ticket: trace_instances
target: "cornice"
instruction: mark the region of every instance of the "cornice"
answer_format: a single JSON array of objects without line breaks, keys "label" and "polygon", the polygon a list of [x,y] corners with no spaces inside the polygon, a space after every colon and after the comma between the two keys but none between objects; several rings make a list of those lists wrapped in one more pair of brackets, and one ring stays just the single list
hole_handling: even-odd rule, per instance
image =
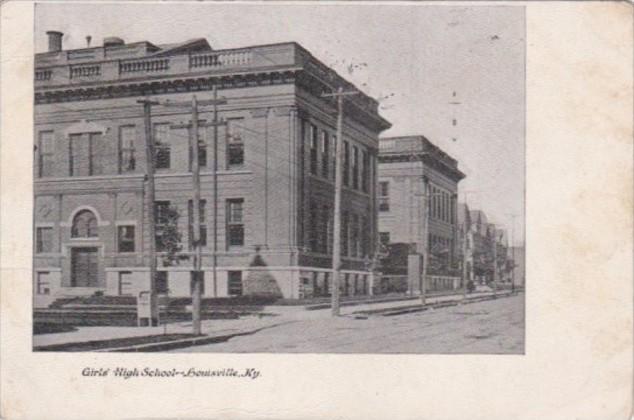
[{"label": "cornice", "polygon": [[[302,68],[287,68],[255,73],[236,73],[221,75],[194,75],[188,74],[176,77],[158,79],[148,78],[137,80],[121,82],[103,82],[95,84],[69,85],[43,89],[36,89],[34,101],[36,105],[72,102],[90,101],[115,98],[142,97],[161,94],[209,91],[215,86],[221,89],[247,88],[285,84],[294,84],[300,86],[316,97],[320,97],[322,93],[332,90],[332,87],[321,80],[310,72]],[[371,112],[352,100],[345,102],[344,112],[352,119],[371,130],[377,133],[389,128],[390,124],[379,115]]]},{"label": "cornice", "polygon": [[103,82],[95,84],[69,85],[43,89],[35,89],[35,105],[41,104],[83,101],[174,93],[205,91],[212,90],[214,85],[221,89],[265,86],[294,83],[297,69],[285,69],[254,73],[237,73],[208,76],[187,74],[168,78],[150,78],[150,77],[122,82]]},{"label": "cornice", "polygon": [[379,154],[378,158],[379,164],[385,164],[387,163],[421,161],[427,166],[447,176],[453,181],[457,182],[466,177],[466,175],[456,168],[452,168],[432,156],[425,154],[412,156],[411,154]]}]

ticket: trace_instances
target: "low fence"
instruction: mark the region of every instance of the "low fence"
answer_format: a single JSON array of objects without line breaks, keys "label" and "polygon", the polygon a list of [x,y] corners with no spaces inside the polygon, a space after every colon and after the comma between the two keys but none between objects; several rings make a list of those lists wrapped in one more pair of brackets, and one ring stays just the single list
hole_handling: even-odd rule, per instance
[{"label": "low fence", "polygon": [[[461,287],[461,277],[447,276],[427,275],[426,290],[430,292],[456,290]],[[407,275],[382,275],[380,282],[380,286],[375,293],[404,293],[408,291],[408,279]]]},{"label": "low fence", "polygon": [[461,287],[461,281],[460,277],[446,276],[438,276],[432,275],[427,277],[427,290],[432,291],[436,291],[455,290]]}]

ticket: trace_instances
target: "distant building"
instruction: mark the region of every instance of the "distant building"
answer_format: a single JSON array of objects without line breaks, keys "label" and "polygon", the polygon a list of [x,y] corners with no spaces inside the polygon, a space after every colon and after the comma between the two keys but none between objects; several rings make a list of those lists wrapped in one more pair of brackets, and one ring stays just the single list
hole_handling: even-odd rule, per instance
[{"label": "distant building", "polygon": [[525,246],[510,246],[509,249],[509,257],[513,263],[513,267],[511,280],[515,286],[525,287]]},{"label": "distant building", "polygon": [[492,242],[490,228],[486,214],[480,210],[470,210],[471,234],[473,241],[472,249],[473,271],[473,278],[476,283],[483,284],[490,282],[493,276],[492,267],[493,257],[491,244]]},{"label": "distant building", "polygon": [[[409,244],[411,252],[422,253],[424,241],[427,241],[430,256],[428,270],[430,276],[444,277],[455,276],[459,271],[456,265],[457,229],[457,194],[458,184],[465,176],[458,168],[458,162],[423,136],[413,136],[381,138],[379,144],[379,181],[378,185],[379,237],[383,244]],[[453,279],[440,279],[429,287],[450,288],[456,286]],[[410,291],[415,292],[420,290],[418,284],[409,284]],[[428,233],[424,229],[426,213],[428,217]]]},{"label": "distant building", "polygon": [[465,264],[466,268],[465,272],[467,281],[474,281],[473,262],[474,233],[472,229],[471,213],[467,204],[463,203],[458,203],[458,254],[461,260],[461,264]]},{"label": "distant building", "polygon": [[[219,118],[227,124],[219,129],[217,151],[218,201],[214,204],[213,178],[214,166],[213,128],[201,129],[199,152],[202,190],[203,294],[210,297],[249,294],[270,294],[292,298],[330,294],[336,117],[336,101],[320,96],[339,88],[354,89],[350,83],[294,42],[215,51],[204,38],[158,46],[147,41],[127,43],[116,37],[106,38],[101,46],[64,51],[61,32],[49,32],[49,51],[35,55],[35,122],[34,287],[37,304],[62,296],[99,294],[134,295],[149,288],[147,244],[155,239],[159,252],[168,208],[179,212],[178,227],[183,239],[183,260],[178,266],[160,266],[156,281],[158,292],[178,296],[189,296],[192,265],[192,207],[191,154],[188,129],[174,126],[191,121],[190,109],[156,105],[151,112],[155,142],[157,238],[149,238],[144,205],[146,163],[142,106],[136,102],[145,97],[161,101],[190,101],[195,93],[199,100],[209,99],[214,85],[227,103],[219,106]],[[363,294],[369,290],[366,257],[374,254],[377,234],[376,194],[378,135],[391,124],[379,115],[377,101],[361,93],[345,100],[342,218],[342,293]],[[213,205],[218,209],[217,249],[213,248]],[[211,122],[211,106],[201,106],[199,118]],[[214,252],[218,260],[217,278],[213,276],[212,260]]]},{"label": "distant building", "polygon": [[494,232],[495,232],[495,240],[497,248],[497,252],[496,257],[497,258],[498,282],[503,283],[510,283],[510,278],[511,270],[508,264],[508,239],[506,230],[501,228],[496,228]]}]

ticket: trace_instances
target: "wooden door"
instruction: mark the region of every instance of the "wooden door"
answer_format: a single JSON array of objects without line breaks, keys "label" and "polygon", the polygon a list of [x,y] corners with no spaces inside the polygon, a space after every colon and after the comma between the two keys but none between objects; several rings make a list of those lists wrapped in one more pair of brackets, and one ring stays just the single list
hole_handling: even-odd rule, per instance
[{"label": "wooden door", "polygon": [[98,248],[93,247],[72,248],[72,259],[71,263],[72,267],[71,278],[71,285],[74,287],[98,287]]}]

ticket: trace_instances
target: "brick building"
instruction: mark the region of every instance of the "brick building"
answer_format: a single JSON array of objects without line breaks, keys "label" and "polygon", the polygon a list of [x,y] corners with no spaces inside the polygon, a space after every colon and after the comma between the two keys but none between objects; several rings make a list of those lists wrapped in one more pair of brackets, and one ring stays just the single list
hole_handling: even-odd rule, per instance
[{"label": "brick building", "polygon": [[[423,253],[423,241],[428,240],[429,257],[428,275],[446,278],[453,274],[457,247],[457,190],[459,181],[466,176],[459,170],[457,161],[443,151],[423,136],[399,137],[381,138],[379,146],[379,233],[381,242],[394,244],[401,243],[410,244],[412,252]],[[438,288],[455,287],[453,280],[440,278]],[[426,199],[428,206],[428,232],[424,232],[425,204]],[[410,285],[410,290],[415,292],[419,289],[417,284]],[[434,279],[430,284],[431,289],[435,288]]]},{"label": "brick building", "polygon": [[[218,129],[217,249],[213,249],[213,128],[201,129],[199,155],[201,170],[204,297],[262,293],[294,298],[328,293],[331,261],[336,103],[320,94],[354,87],[295,42],[216,51],[202,38],[176,44],[156,45],[146,41],[129,43],[115,37],[104,39],[103,46],[63,51],[61,33],[49,32],[49,51],[35,55],[34,288],[36,303],[43,304],[58,296],[94,294],[133,295],[149,288],[147,245],[149,240],[144,208],[146,163],[142,106],[136,100],[148,97],[161,103],[152,107],[152,128],[155,138],[157,249],[168,208],[177,210],[183,248],[179,265],[163,266],[159,253],[158,292],[183,297],[191,294],[192,247],[190,242],[192,218],[192,178],[188,128],[174,128],[191,120],[190,109],[164,106],[165,101],[190,101],[194,93],[200,101],[210,98],[213,85],[226,103],[218,106],[219,118],[227,124]],[[344,187],[342,200],[343,294],[367,293],[369,287],[365,256],[373,254],[377,230],[375,213],[378,135],[391,125],[378,114],[378,102],[362,93],[346,100],[344,131]],[[212,121],[211,106],[200,106],[199,120]],[[217,258],[217,275],[213,278],[212,262],[214,251]]]}]

